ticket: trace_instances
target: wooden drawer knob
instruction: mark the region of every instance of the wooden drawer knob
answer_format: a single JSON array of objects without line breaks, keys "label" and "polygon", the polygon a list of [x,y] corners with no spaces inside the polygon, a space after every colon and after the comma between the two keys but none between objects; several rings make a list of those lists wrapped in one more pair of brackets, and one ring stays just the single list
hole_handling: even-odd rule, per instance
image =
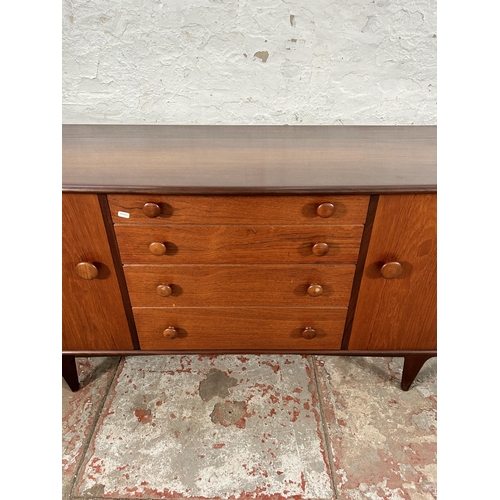
[{"label": "wooden drawer knob", "polygon": [[334,205],[331,203],[321,203],[317,208],[317,215],[323,218],[328,218],[332,216],[334,212]]},{"label": "wooden drawer knob", "polygon": [[169,339],[173,339],[177,337],[178,335],[178,333],[175,327],[171,326],[170,326],[164,330],[163,335],[165,337]]},{"label": "wooden drawer knob", "polygon": [[143,212],[147,217],[151,218],[155,218],[159,216],[161,212],[161,209],[159,205],[155,203],[145,203],[143,207]]},{"label": "wooden drawer knob", "polygon": [[316,284],[312,284],[308,287],[307,292],[311,297],[315,297],[319,296],[323,293],[323,289],[321,285]]},{"label": "wooden drawer knob", "polygon": [[380,270],[381,275],[386,279],[393,279],[399,277],[402,273],[402,265],[398,262],[391,262],[384,264]]},{"label": "wooden drawer knob", "polygon": [[160,284],[162,285],[158,285],[156,289],[158,295],[162,296],[163,297],[167,297],[171,295],[172,291],[171,287],[169,285],[165,284]]},{"label": "wooden drawer knob", "polygon": [[98,271],[97,267],[93,264],[89,262],[82,262],[76,265],[76,274],[83,279],[90,280],[95,279],[98,275]]},{"label": "wooden drawer knob", "polygon": [[164,244],[160,242],[154,242],[149,245],[149,249],[152,254],[156,256],[161,256],[165,254],[167,250],[165,244]]},{"label": "wooden drawer knob", "polygon": [[302,337],[306,339],[312,339],[316,337],[316,331],[311,327],[306,327],[302,332]]},{"label": "wooden drawer knob", "polygon": [[329,250],[329,247],[327,243],[323,243],[321,242],[313,245],[312,250],[313,254],[317,256],[323,256],[327,254]]}]

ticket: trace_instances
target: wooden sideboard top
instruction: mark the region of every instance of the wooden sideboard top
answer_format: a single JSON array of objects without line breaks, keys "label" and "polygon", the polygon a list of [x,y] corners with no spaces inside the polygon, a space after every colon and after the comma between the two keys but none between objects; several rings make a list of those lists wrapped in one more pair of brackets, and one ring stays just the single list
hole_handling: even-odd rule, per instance
[{"label": "wooden sideboard top", "polygon": [[331,193],[373,193],[436,192],[437,182],[437,128],[433,126],[274,126],[124,125],[62,125],[62,169],[63,191],[106,193],[140,192],[174,194],[186,194]]}]

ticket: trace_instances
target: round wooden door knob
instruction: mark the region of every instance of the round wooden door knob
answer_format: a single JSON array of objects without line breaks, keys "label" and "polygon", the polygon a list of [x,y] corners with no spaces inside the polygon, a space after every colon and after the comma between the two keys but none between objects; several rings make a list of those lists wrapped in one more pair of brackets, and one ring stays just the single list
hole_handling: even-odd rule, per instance
[{"label": "round wooden door knob", "polygon": [[149,245],[149,249],[152,254],[156,256],[161,256],[165,254],[167,250],[165,244],[164,244],[160,242],[154,242]]},{"label": "round wooden door knob", "polygon": [[165,338],[172,339],[176,338],[178,335],[178,333],[175,327],[171,326],[170,326],[164,330],[163,335]]},{"label": "round wooden door knob", "polygon": [[147,217],[151,218],[155,218],[159,216],[161,212],[161,209],[159,205],[155,203],[145,203],[143,207],[143,212]]},{"label": "round wooden door knob", "polygon": [[165,284],[160,284],[162,285],[158,285],[156,289],[158,295],[162,296],[163,297],[167,297],[171,295],[172,291],[171,287],[169,285]]},{"label": "round wooden door knob", "polygon": [[327,243],[324,243],[320,242],[313,245],[312,250],[313,254],[317,256],[323,256],[327,254],[329,250],[329,247]]},{"label": "round wooden door knob", "polygon": [[402,270],[402,265],[398,262],[390,262],[383,265],[380,270],[381,275],[386,279],[393,279],[398,277],[402,274],[403,268]]},{"label": "round wooden door knob", "polygon": [[328,202],[329,203],[324,203],[320,204],[317,208],[317,215],[323,218],[328,218],[332,216],[334,212],[334,206],[333,204]]},{"label": "round wooden door knob", "polygon": [[82,262],[76,265],[76,274],[83,279],[90,280],[95,279],[98,275],[98,271],[97,267],[93,264],[89,262]]},{"label": "round wooden door knob", "polygon": [[323,293],[323,289],[321,285],[316,284],[312,284],[308,287],[307,292],[311,297],[315,297],[319,296]]},{"label": "round wooden door knob", "polygon": [[302,337],[306,339],[312,339],[316,337],[316,331],[311,327],[306,327],[302,332]]}]

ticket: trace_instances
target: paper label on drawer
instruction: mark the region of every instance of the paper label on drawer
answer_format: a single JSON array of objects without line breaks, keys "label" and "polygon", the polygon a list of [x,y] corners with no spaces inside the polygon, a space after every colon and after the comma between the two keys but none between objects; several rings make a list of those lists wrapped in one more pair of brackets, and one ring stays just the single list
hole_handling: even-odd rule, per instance
[{"label": "paper label on drawer", "polygon": [[118,216],[124,218],[130,218],[130,214],[126,212],[120,211],[118,211]]}]

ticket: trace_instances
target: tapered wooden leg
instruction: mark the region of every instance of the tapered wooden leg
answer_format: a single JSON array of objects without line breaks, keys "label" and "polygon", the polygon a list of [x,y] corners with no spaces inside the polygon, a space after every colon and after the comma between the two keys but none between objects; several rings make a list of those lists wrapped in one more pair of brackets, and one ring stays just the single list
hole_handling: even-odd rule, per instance
[{"label": "tapered wooden leg", "polygon": [[75,356],[69,355],[62,355],[62,375],[65,380],[72,391],[74,392],[78,391],[80,387],[79,383],[77,370]]},{"label": "tapered wooden leg", "polygon": [[404,356],[404,363],[402,376],[401,383],[401,389],[404,391],[408,391],[419,372],[423,365],[426,361],[434,356],[426,354],[423,355],[415,354]]}]

